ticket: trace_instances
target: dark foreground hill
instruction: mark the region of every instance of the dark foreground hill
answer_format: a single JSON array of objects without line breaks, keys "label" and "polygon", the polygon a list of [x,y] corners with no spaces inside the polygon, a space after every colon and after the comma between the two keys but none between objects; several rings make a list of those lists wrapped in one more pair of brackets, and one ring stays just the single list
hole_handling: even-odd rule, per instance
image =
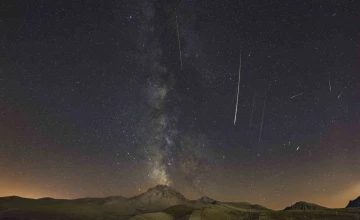
[{"label": "dark foreground hill", "polygon": [[109,219],[158,220],[220,220],[224,219],[229,220],[233,219],[246,220],[303,220],[307,219],[332,220],[353,220],[360,219],[360,209],[355,208],[347,209],[330,209],[309,203],[301,202],[295,204],[282,211],[274,211],[261,206],[242,202],[220,202],[208,197],[203,197],[197,200],[191,200],[187,199],[180,193],[173,188],[168,186],[158,185],[144,193],[134,197],[128,198],[118,196],[103,198],[86,198],[71,200],[46,198],[38,199],[28,199],[14,196],[0,198],[0,220],[15,220],[19,219],[26,220],[40,220],[51,219],[55,220],[86,219],[102,220]]},{"label": "dark foreground hill", "polygon": [[284,210],[305,210],[303,211],[312,210],[327,210],[328,208],[322,206],[316,205],[318,204],[309,203],[301,201],[299,202],[298,202],[290,206],[285,208]]},{"label": "dark foreground hill", "polygon": [[349,204],[345,207],[348,208],[360,208],[360,195],[357,199],[349,201]]}]

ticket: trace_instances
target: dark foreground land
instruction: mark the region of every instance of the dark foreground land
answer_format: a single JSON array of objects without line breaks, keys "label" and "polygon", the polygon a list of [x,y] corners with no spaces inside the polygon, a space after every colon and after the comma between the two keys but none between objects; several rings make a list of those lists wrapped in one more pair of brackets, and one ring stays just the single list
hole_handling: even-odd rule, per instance
[{"label": "dark foreground land", "polygon": [[188,200],[181,194],[172,188],[165,186],[157,186],[150,189],[145,193],[129,198],[119,196],[103,198],[89,198],[69,200],[47,198],[37,199],[29,199],[18,197],[6,197],[0,198],[0,220],[13,220],[17,219],[30,220],[40,220],[51,219],[56,220],[79,219],[123,219],[146,220],[201,220],[229,220],[233,219],[246,220],[360,220],[360,208],[354,207],[335,209],[331,209],[313,204],[304,202],[299,202],[281,211],[274,211],[261,206],[238,202],[231,203],[227,202],[219,202],[207,197],[203,197],[198,200]]}]

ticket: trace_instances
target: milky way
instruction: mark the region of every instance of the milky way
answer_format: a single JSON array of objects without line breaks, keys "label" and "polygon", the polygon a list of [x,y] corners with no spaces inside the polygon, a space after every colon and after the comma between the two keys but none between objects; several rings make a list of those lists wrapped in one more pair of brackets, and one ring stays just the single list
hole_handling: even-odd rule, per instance
[{"label": "milky way", "polygon": [[[147,61],[143,66],[143,70],[148,80],[145,93],[150,109],[149,111],[151,119],[148,128],[148,138],[142,149],[149,171],[148,175],[153,184],[164,184],[177,186],[188,185],[191,191],[196,193],[202,196],[201,188],[203,188],[203,182],[201,184],[202,172],[207,172],[208,160],[209,155],[204,153],[201,149],[204,142],[199,135],[194,135],[188,132],[180,131],[177,124],[179,117],[177,102],[178,98],[176,94],[177,84],[181,83],[177,74],[184,74],[180,71],[173,71],[177,68],[170,69],[163,63],[164,57],[163,51],[164,43],[162,38],[155,33],[164,31],[170,31],[167,36],[174,37],[179,36],[178,22],[176,17],[176,28],[174,33],[174,28],[166,29],[160,22],[160,25],[154,25],[157,20],[163,21],[159,17],[164,16],[169,19],[169,15],[164,15],[164,9],[155,9],[156,4],[142,3],[143,25],[139,34],[140,42],[139,48],[146,56],[141,58]],[[169,40],[175,42],[176,37]]]},{"label": "milky way", "polygon": [[169,175],[168,167],[171,163],[171,158],[172,148],[174,148],[174,142],[173,138],[176,133],[172,119],[174,113],[169,111],[167,108],[168,94],[172,88],[168,81],[167,77],[171,74],[163,64],[161,64],[162,52],[161,44],[159,42],[155,33],[156,29],[154,23],[155,17],[157,13],[152,3],[142,3],[142,12],[144,16],[144,22],[139,37],[148,39],[144,41],[140,41],[141,45],[138,46],[143,49],[145,56],[143,57],[146,61],[143,66],[144,76],[148,78],[146,93],[150,109],[150,118],[151,118],[148,129],[148,139],[144,147],[144,151],[148,166],[149,166],[149,176],[153,181],[154,184],[165,184],[170,185],[172,181]]}]

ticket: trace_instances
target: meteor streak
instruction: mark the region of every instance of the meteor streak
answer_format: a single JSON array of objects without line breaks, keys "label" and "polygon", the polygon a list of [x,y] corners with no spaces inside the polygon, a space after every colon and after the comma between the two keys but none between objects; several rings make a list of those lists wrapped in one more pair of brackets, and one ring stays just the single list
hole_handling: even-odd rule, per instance
[{"label": "meteor streak", "polygon": [[237,113],[238,103],[239,95],[240,83],[241,67],[241,50],[240,52],[240,58],[239,71],[238,86],[237,96],[236,107],[235,111],[234,124],[235,126],[236,122]]},{"label": "meteor streak", "polygon": [[342,94],[342,92],[338,95],[338,100]]},{"label": "meteor streak", "polygon": [[263,110],[261,124],[259,138],[259,144],[261,142],[262,130],[263,124],[264,114],[266,101],[267,95],[267,89],[265,92],[265,97],[263,106]]},{"label": "meteor streak", "polygon": [[254,111],[255,99],[256,92],[255,91],[253,98],[252,110],[250,120],[250,125],[249,123],[250,127],[252,125],[253,111]]},{"label": "meteor streak", "polygon": [[304,93],[300,93],[295,95],[291,97],[290,98],[290,99],[294,98],[303,94]]},{"label": "meteor streak", "polygon": [[181,69],[183,68],[182,59],[181,46],[180,42],[179,29],[177,15],[176,13],[176,18],[177,32],[178,44],[179,52],[179,56]]}]

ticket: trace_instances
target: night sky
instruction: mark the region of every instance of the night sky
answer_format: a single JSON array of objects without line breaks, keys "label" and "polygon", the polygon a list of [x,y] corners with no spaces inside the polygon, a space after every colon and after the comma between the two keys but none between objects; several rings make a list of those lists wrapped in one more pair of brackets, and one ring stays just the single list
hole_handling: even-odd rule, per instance
[{"label": "night sky", "polygon": [[[163,0],[105,1],[0,1],[0,196],[16,195],[30,198],[49,197],[62,198],[101,197],[113,195],[134,196],[157,184],[166,184],[174,187],[191,199],[205,195],[221,201],[247,201],[278,210],[297,201],[307,201],[330,207],[344,207],[348,201],[360,195],[360,24],[359,8],[355,0],[300,0],[252,0],[230,1],[191,0],[167,1]],[[240,62],[241,55],[241,67],[237,119],[234,125]]]}]

